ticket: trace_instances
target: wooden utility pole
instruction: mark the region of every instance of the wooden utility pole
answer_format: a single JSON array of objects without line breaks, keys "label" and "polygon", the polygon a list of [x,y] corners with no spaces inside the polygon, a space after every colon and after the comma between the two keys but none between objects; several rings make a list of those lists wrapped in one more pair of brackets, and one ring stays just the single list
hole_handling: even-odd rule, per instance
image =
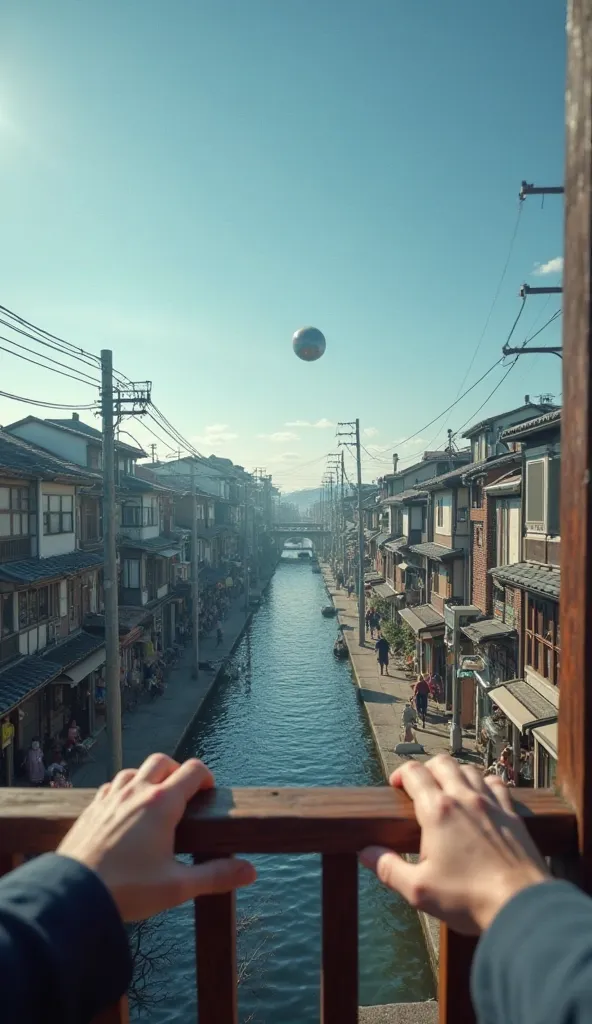
[{"label": "wooden utility pole", "polygon": [[358,641],[360,646],[365,646],[365,591],[364,568],[365,543],[364,532],[361,457],[360,428],[360,421],[356,418],[355,425],[356,453],[358,500],[358,559],[359,567],[358,590]]},{"label": "wooden utility pole", "polygon": [[192,512],[192,538],[191,561],[191,584],[192,606],[192,678],[197,680],[199,676],[199,551],[198,528],[198,508],[194,461],[192,457],[190,470]]},{"label": "wooden utility pole", "polygon": [[108,778],[112,779],[122,767],[122,734],[120,670],[116,534],[115,459],[113,372],[112,350],[101,350],[101,397],[103,464],[103,504],[105,643],[106,654],[105,673],[106,705],[106,721],[108,752]]}]

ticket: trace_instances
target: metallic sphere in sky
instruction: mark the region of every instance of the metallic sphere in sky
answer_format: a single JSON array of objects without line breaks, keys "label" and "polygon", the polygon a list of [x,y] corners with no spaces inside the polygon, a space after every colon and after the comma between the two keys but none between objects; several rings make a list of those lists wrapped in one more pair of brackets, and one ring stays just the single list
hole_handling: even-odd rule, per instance
[{"label": "metallic sphere in sky", "polygon": [[324,336],[321,331],[314,327],[309,326],[301,328],[294,333],[292,341],[294,352],[301,359],[305,361],[314,361],[320,358],[324,354],[326,347],[326,341]]}]

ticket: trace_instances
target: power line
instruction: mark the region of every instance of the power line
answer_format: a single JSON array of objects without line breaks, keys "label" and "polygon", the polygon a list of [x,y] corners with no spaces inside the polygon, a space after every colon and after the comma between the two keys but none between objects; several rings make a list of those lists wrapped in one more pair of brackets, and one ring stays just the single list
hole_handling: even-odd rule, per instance
[{"label": "power line", "polygon": [[468,367],[459,387],[456,398],[459,395],[466,381],[474,363],[490,323],[492,315],[497,303],[507,273],[519,227],[523,205],[520,201],[518,207],[518,211],[507,254],[494,296],[481,333]]},{"label": "power line", "polygon": [[501,386],[509,374],[517,363],[518,357],[515,357],[503,376],[482,404],[478,408],[457,430],[452,436],[456,437],[466,426],[469,423],[474,419],[489,401]]},{"label": "power line", "polygon": [[[1,336],[3,340],[16,347],[33,355],[38,355],[43,358],[48,362],[72,371],[78,374],[77,378],[86,377],[90,383],[100,386],[100,382],[85,372],[60,361],[48,356],[42,356],[42,354],[12,339]],[[43,366],[47,364],[40,363]],[[50,369],[53,367],[45,367]]]},{"label": "power line", "polygon": [[[51,371],[74,380],[80,383],[87,384],[93,386],[99,386],[98,382],[87,381],[73,374],[64,372],[46,364],[30,358],[3,346],[0,346],[0,350],[12,355],[23,360]],[[0,340],[7,341],[10,345],[11,340],[1,335],[0,336]]]},{"label": "power line", "polygon": [[[503,357],[501,357],[472,385],[461,395],[456,398],[450,405],[411,435],[401,441],[392,443],[384,448],[383,452],[392,449],[394,445],[403,446],[416,437],[438,420],[458,404],[476,387],[502,362]],[[381,460],[375,457],[376,462]]]},{"label": "power line", "polygon": [[[97,371],[100,366],[100,356],[90,352],[34,324],[8,308],[0,304],[0,310],[21,324],[64,347],[57,349],[72,358],[77,358],[84,362],[90,359],[95,361],[91,363],[87,365],[96,365]],[[47,344],[41,339],[33,336],[11,324],[6,324],[6,321],[2,320],[9,328],[25,335],[41,344]],[[132,380],[118,371],[114,371],[114,376],[120,384],[132,385]]]},{"label": "power line", "polygon": [[84,356],[72,354],[62,346],[53,343],[40,338],[28,331],[11,323],[10,321],[0,317],[0,323],[12,330],[44,346],[73,358],[77,359],[81,362],[92,367],[96,372],[98,369],[96,362],[92,362]]},{"label": "power line", "polygon": [[47,408],[70,410],[87,410],[98,409],[98,405],[95,403],[83,405],[62,404],[42,401],[1,391],[0,392],[0,397],[18,401],[32,405]]}]

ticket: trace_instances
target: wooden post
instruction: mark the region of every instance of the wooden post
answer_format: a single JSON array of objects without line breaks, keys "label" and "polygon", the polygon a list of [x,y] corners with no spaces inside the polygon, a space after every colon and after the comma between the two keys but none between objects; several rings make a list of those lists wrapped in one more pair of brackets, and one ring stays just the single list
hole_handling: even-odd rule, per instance
[{"label": "wooden post", "polygon": [[358,1017],[358,865],[356,854],[336,855],[324,854],[322,861],[322,959],[321,1018],[322,1024],[356,1024]]},{"label": "wooden post", "polygon": [[565,233],[562,444],[561,453],[561,559],[562,567],[561,646],[562,650],[558,780],[564,796],[573,805],[578,823],[583,885],[592,890],[592,627],[592,492],[592,339],[591,335],[592,155],[592,0],[570,0],[568,7],[568,65],[566,107]]}]

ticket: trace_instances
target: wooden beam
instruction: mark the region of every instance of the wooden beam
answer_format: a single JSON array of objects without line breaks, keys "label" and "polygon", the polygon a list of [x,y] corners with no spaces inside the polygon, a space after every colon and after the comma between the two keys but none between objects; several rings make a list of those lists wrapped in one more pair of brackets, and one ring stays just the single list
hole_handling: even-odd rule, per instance
[{"label": "wooden beam", "polygon": [[[406,795],[389,787],[324,787],[315,789],[217,789],[200,795],[189,807],[177,830],[176,849],[178,853],[206,853],[219,856],[237,853],[356,853],[367,845],[385,845],[404,853],[419,853],[420,829],[416,821],[412,803]],[[92,798],[93,790],[14,789],[0,789],[0,854],[21,851],[32,853],[55,849],[63,836]],[[575,815],[562,798],[550,792],[518,789],[514,794],[516,805],[534,839],[548,855],[572,855],[577,849]]]},{"label": "wooden beam", "polygon": [[566,104],[565,233],[562,444],[561,455],[561,542],[562,588],[561,615],[561,691],[559,725],[559,783],[564,796],[573,806],[577,815],[584,884],[592,890],[592,482],[592,345],[591,322],[592,278],[592,91],[592,0],[569,0],[567,29],[568,61]]},{"label": "wooden beam", "polygon": [[470,996],[470,974],[472,961],[477,942],[476,938],[460,935],[441,923],[440,930],[438,1002],[439,1024],[474,1024],[476,1019]]},{"label": "wooden beam", "polygon": [[[196,933],[196,968],[199,1024],[238,1024],[237,966],[236,953],[236,906],[235,893],[203,896],[194,901]],[[201,856],[194,858],[197,864],[212,858]]]},{"label": "wooden beam", "polygon": [[356,854],[336,855],[329,854],[322,857],[322,957],[321,1024],[358,1024],[358,864]]}]

